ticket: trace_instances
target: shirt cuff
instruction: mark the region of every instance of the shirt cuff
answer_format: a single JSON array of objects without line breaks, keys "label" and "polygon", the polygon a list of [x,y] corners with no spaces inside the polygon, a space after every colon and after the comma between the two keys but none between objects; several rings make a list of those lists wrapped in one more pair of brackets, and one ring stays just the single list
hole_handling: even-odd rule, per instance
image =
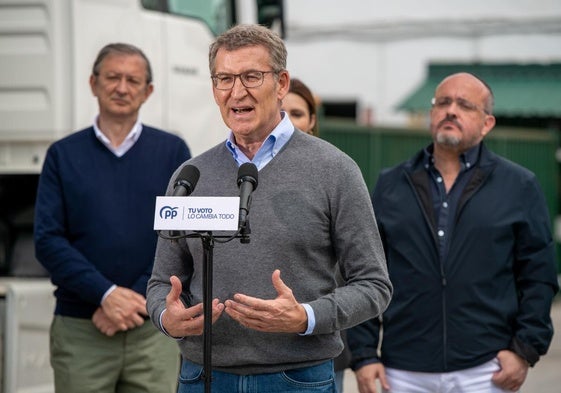
[{"label": "shirt cuff", "polygon": [[102,304],[105,300],[117,287],[116,283],[115,285],[114,283],[104,294],[102,297],[100,304]]},{"label": "shirt cuff", "polygon": [[162,323],[162,318],[167,309],[165,307],[160,314],[159,317],[158,324],[160,328],[160,329],[165,335],[178,341],[182,340],[185,337],[175,337],[169,334],[164,327]]},{"label": "shirt cuff", "polygon": [[303,333],[299,334],[303,336],[307,335],[311,335],[315,327],[315,315],[312,307],[308,304],[302,304],[306,312],[308,321],[308,325],[306,331]]}]

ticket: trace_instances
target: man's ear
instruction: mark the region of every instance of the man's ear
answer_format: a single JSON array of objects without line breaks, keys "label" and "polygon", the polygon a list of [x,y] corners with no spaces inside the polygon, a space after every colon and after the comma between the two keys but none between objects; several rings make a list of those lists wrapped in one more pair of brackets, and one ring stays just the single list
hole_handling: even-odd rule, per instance
[{"label": "man's ear", "polygon": [[485,122],[484,120],[484,125],[481,131],[481,135],[484,137],[493,129],[496,123],[496,118],[492,115],[486,115]]},{"label": "man's ear", "polygon": [[283,70],[279,72],[278,77],[278,83],[279,87],[278,94],[278,99],[281,100],[285,97],[289,90],[290,84],[290,78],[289,74],[287,70]]},{"label": "man's ear", "polygon": [[89,80],[89,82],[90,88],[94,97],[97,97],[96,91],[96,87],[97,77],[93,74],[91,74]]}]

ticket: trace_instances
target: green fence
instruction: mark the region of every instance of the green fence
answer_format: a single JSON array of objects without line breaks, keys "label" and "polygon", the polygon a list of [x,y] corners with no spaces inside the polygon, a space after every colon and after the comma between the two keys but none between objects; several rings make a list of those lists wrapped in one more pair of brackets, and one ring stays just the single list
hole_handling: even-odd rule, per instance
[{"label": "green fence", "polygon": [[[320,125],[320,134],[322,138],[332,143],[351,156],[357,163],[361,169],[369,189],[372,190],[381,169],[395,165],[409,158],[417,151],[431,142],[429,130],[386,128],[377,128],[360,126],[348,121],[324,119]],[[485,142],[489,149],[527,168],[536,174],[545,195],[552,220],[559,214],[559,188],[560,168],[555,156],[558,144],[558,138],[555,132],[544,130],[532,130],[510,129],[497,127],[486,137]],[[558,257],[558,271],[561,272],[561,268]]]}]

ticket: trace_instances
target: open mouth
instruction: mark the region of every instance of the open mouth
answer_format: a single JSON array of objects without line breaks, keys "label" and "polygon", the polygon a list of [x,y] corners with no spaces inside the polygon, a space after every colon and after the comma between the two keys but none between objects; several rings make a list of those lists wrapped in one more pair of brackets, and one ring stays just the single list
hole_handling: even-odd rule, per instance
[{"label": "open mouth", "polygon": [[232,110],[233,112],[238,114],[245,113],[249,112],[253,110],[253,108],[249,107],[243,107],[239,108],[232,108]]}]

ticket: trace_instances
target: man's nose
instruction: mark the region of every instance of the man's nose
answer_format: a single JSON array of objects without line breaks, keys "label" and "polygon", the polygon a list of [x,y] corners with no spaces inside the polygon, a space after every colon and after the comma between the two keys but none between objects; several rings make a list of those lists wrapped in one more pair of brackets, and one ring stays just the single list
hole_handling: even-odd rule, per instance
[{"label": "man's nose", "polygon": [[128,89],[128,83],[126,77],[127,76],[122,76],[119,80],[117,85],[116,87],[118,91],[122,92],[126,92]]},{"label": "man's nose", "polygon": [[231,95],[234,97],[240,97],[244,96],[247,92],[247,89],[243,84],[241,80],[241,76],[235,76],[234,79],[234,83],[231,90]]}]

